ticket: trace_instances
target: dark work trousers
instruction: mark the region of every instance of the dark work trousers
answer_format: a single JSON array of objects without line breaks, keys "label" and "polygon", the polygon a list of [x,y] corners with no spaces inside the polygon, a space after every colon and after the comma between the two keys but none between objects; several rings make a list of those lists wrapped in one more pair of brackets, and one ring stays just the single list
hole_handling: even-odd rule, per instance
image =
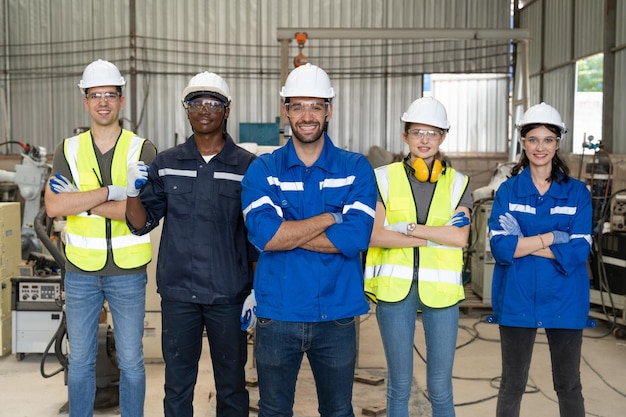
[{"label": "dark work trousers", "polygon": [[[550,349],[554,389],[557,394],[561,417],[584,417],[585,413],[580,376],[580,367],[582,340],[582,330],[562,329],[545,329]],[[537,329],[500,326],[500,332],[502,356],[502,378],[499,390],[496,417],[519,417],[521,399],[526,387],[531,360]]]},{"label": "dark work trousers", "polygon": [[245,385],[245,365],[247,358],[247,343],[246,332],[240,329],[240,317],[242,305],[206,305],[162,300],[162,347],[165,366],[165,387],[164,410],[166,417],[192,417],[194,390],[198,373],[198,365],[202,350],[202,334],[206,327],[217,394],[216,417],[247,417],[249,413],[249,395]]}]

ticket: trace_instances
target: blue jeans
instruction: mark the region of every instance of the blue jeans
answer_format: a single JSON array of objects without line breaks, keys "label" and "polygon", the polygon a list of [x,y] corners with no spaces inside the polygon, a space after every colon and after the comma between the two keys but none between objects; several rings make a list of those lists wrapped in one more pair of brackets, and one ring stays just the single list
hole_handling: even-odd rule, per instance
[{"label": "blue jeans", "polygon": [[240,317],[242,304],[230,305],[209,305],[172,301],[163,299],[161,303],[162,311],[162,347],[165,364],[165,387],[164,410],[166,417],[192,417],[194,392],[198,374],[199,359],[201,355],[203,331],[206,329],[209,344],[217,397],[216,417],[247,417],[249,413],[249,395],[245,385],[245,366],[247,359],[247,335],[240,327]]},{"label": "blue jeans", "polygon": [[105,298],[112,315],[118,364],[120,371],[119,401],[121,415],[125,417],[142,417],[144,413],[144,405],[146,384],[142,340],[144,327],[145,300],[147,277],[145,272],[127,275],[111,276],[98,276],[74,273],[68,271],[65,275],[64,285],[65,289],[67,326],[69,345],[68,389],[70,417],[78,417],[93,416],[93,410],[96,387],[96,377],[97,334],[100,315]]},{"label": "blue jeans", "polygon": [[352,394],[356,355],[356,323],[354,318],[348,318],[327,322],[288,322],[259,318],[256,329],[256,345],[255,350],[260,399],[258,417],[284,417],[293,415],[296,381],[305,351],[309,361],[316,385],[318,400],[318,411],[321,417],[353,417]]},{"label": "blue jeans", "polygon": [[[557,394],[561,417],[585,417],[585,412],[580,375],[580,367],[582,340],[582,330],[566,329],[545,329],[549,345],[552,365],[552,372],[554,388]],[[519,416],[521,399],[526,387],[531,360],[537,329],[500,326],[500,332],[502,356],[502,378],[499,389],[496,414],[497,417],[514,417]]]},{"label": "blue jeans", "polygon": [[388,370],[387,395],[387,417],[408,417],[408,407],[413,377],[414,337],[417,315],[417,311],[421,309],[426,344],[427,362],[426,367],[428,395],[432,406],[433,417],[455,417],[452,383],[452,373],[458,329],[459,311],[458,304],[451,307],[435,309],[424,306],[417,295],[417,284],[414,282],[408,295],[403,301],[393,303],[378,301],[376,315],[382,339]]}]

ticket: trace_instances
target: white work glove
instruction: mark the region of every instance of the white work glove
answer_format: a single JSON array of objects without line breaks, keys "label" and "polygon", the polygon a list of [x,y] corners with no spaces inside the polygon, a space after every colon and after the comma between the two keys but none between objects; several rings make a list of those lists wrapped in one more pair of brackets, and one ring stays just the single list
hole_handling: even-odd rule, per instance
[{"label": "white work glove", "polygon": [[132,162],[128,164],[128,185],[126,191],[126,195],[129,197],[136,197],[139,195],[140,191],[143,186],[147,181],[150,167],[146,165],[142,160],[137,162]]},{"label": "white work glove", "polygon": [[241,330],[245,330],[244,331],[255,328],[257,320],[256,313],[256,301],[254,292],[253,288],[243,304],[240,318],[241,326]]},{"label": "white work glove", "polygon": [[520,237],[524,237],[521,231],[519,224],[515,218],[508,212],[503,215],[499,215],[499,223],[502,228],[506,233],[508,235],[512,235]]},{"label": "white work glove", "polygon": [[445,225],[446,226],[455,226],[460,228],[470,224],[470,220],[463,212],[459,212],[452,216]]},{"label": "white work glove", "polygon": [[126,200],[126,188],[122,186],[110,185],[106,187],[108,190],[107,201],[122,201]]},{"label": "white work glove", "polygon": [[79,192],[80,190],[65,177],[57,172],[50,180],[49,185],[51,190],[56,194],[67,192]]},{"label": "white work glove", "polygon": [[407,227],[409,223],[410,222],[399,222],[388,225],[383,229],[398,232],[407,235],[408,231]]}]

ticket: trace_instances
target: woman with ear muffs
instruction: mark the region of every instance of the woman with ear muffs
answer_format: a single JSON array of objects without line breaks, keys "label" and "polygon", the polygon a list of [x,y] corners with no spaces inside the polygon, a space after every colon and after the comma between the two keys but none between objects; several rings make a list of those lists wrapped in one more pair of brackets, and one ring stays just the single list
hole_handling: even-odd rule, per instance
[{"label": "woman with ear muffs", "polygon": [[443,163],[440,148],[450,127],[445,107],[433,97],[423,97],[413,102],[401,118],[404,125],[403,139],[410,149],[404,160],[375,169],[379,193],[373,230],[366,260],[365,281],[365,292],[376,304],[376,315],[381,334],[388,368],[387,391],[387,416],[392,417],[409,417],[408,406],[413,376],[413,349],[417,312],[421,310],[427,350],[427,388],[434,417],[449,417],[455,415],[452,385],[452,372],[457,336],[459,313],[458,303],[465,298],[462,281],[463,249],[468,239],[472,203],[468,177]]}]

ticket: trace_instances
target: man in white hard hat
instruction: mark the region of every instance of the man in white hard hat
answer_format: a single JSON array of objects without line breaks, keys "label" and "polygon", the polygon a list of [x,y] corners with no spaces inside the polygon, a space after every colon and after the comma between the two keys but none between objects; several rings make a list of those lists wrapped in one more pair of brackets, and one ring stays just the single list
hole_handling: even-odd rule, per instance
[{"label": "man in white hard hat", "polygon": [[247,336],[240,324],[240,315],[244,301],[251,292],[253,263],[257,261],[258,253],[247,240],[241,207],[241,179],[256,156],[236,145],[226,130],[226,122],[230,112],[231,96],[228,84],[217,74],[203,71],[192,78],[182,94],[182,99],[193,133],[186,142],[160,153],[152,163],[148,182],[137,198],[129,198],[127,206],[127,220],[135,234],[145,235],[164,218],[157,268],[157,282],[162,308],[162,346],[165,365],[165,388],[164,409],[166,417],[193,417],[193,399],[202,347],[203,330],[207,334],[212,360],[217,397],[216,417],[247,417],[249,413],[249,397],[245,385],[245,366],[247,359]]},{"label": "man in white hard hat", "polygon": [[[152,143],[121,127],[119,116],[125,104],[123,93],[125,81],[116,66],[108,61],[97,60],[87,66],[78,85],[84,95],[84,105],[91,118],[90,130],[62,141],[55,150],[53,169],[45,194],[45,206],[49,217],[67,216],[65,277],[64,281],[69,353],[68,384],[70,417],[92,416],[94,405],[98,323],[103,304],[106,299],[114,322],[116,352],[120,371],[119,400],[121,414],[130,417],[143,417],[145,390],[145,375],[142,346],[145,306],[146,266],[151,260],[151,247],[149,237],[134,236],[125,223],[126,196],[136,194],[144,181],[143,176],[157,151]],[[139,162],[140,170],[134,174],[128,172],[128,164]]]},{"label": "man in white hard hat", "polygon": [[250,240],[261,252],[255,275],[255,293],[257,301],[257,317],[255,353],[259,384],[259,417],[292,415],[297,376],[305,351],[312,369],[318,394],[319,411],[322,416],[353,416],[352,393],[356,353],[356,319],[370,309],[363,293],[363,274],[360,253],[367,249],[375,214],[376,188],[372,167],[364,156],[335,147],[325,130],[333,111],[334,90],[325,71],[315,65],[307,64],[295,69],[290,73],[280,94],[284,100],[282,112],[289,121],[293,135],[285,145],[272,153],[260,156],[250,167],[243,180],[242,202]]}]

